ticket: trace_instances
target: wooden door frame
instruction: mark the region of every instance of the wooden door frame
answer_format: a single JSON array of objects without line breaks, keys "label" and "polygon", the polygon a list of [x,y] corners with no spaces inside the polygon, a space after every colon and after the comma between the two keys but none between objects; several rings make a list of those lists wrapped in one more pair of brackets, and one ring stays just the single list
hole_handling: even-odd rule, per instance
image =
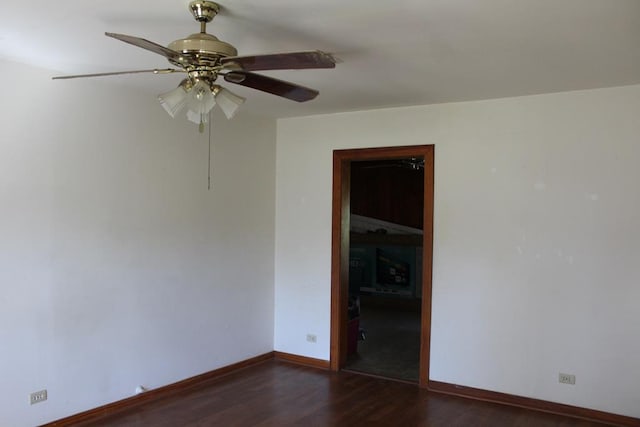
[{"label": "wooden door frame", "polygon": [[350,180],[351,162],[356,161],[383,160],[414,157],[421,157],[425,159],[424,178],[423,229],[423,251],[421,335],[419,381],[419,387],[426,388],[429,381],[432,293],[433,232],[434,190],[434,145],[419,145],[413,146],[338,150],[333,151],[332,238],[331,253],[331,325],[330,348],[330,369],[337,372],[345,365],[347,357],[347,321],[350,225]]}]

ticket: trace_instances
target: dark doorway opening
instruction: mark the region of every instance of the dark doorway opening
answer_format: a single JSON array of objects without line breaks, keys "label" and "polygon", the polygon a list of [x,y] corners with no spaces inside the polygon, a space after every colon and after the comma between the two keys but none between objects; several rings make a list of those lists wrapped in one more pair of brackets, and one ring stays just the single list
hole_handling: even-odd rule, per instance
[{"label": "dark doorway opening", "polygon": [[[361,370],[363,364],[380,359],[393,370],[371,370],[367,373],[417,382],[425,388],[428,382],[431,309],[431,282],[433,215],[433,145],[334,151],[332,274],[331,324],[331,369],[336,370],[347,368]],[[407,336],[418,337],[408,346],[394,340],[400,338],[394,324],[405,330]],[[357,359],[358,347],[354,350],[354,330],[357,338],[365,335],[366,339],[355,343],[363,353],[369,351],[366,358]],[[381,196],[363,202],[369,192]],[[366,209],[373,210],[378,218],[369,219]],[[375,346],[387,354],[376,352]],[[359,313],[353,307],[358,305],[360,309]],[[412,178],[401,184],[408,176]]]},{"label": "dark doorway opening", "polygon": [[424,199],[424,157],[410,157],[387,160],[355,161],[351,162],[350,181],[350,210],[349,285],[347,339],[347,361],[344,369],[417,383],[419,378],[421,326],[423,209]]}]

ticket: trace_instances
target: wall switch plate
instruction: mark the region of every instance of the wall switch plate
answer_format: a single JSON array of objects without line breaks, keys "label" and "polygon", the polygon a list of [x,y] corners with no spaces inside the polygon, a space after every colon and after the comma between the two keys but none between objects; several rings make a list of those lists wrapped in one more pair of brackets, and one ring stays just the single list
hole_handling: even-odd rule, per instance
[{"label": "wall switch plate", "polygon": [[306,339],[306,341],[312,343],[316,343],[317,341],[317,336],[314,334],[307,334]]},{"label": "wall switch plate", "polygon": [[30,394],[30,403],[31,405],[42,402],[47,400],[47,389],[39,391]]},{"label": "wall switch plate", "polygon": [[575,385],[575,375],[560,373],[559,374],[559,382],[565,384]]}]

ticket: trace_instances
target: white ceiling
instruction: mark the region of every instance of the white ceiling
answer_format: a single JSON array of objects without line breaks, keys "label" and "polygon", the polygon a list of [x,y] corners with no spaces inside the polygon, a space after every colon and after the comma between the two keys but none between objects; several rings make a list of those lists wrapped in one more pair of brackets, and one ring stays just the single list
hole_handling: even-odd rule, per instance
[{"label": "white ceiling", "polygon": [[[256,113],[277,117],[286,117],[387,107],[483,99],[640,83],[640,0],[219,0],[223,10],[208,27],[208,32],[234,45],[241,55],[318,49],[330,52],[343,61],[333,70],[301,70],[264,73],[319,89],[318,99],[302,104],[230,84],[225,84],[235,92],[248,98],[244,108]],[[105,30],[149,39],[163,45],[199,30],[188,9],[189,0],[32,0],[28,2],[4,1],[0,6],[0,57],[53,70],[52,75],[167,67],[168,63],[163,57],[104,36]],[[129,75],[121,77],[107,77],[110,83],[134,86],[153,96],[177,86],[181,76]],[[73,86],[74,79],[55,83]]]}]

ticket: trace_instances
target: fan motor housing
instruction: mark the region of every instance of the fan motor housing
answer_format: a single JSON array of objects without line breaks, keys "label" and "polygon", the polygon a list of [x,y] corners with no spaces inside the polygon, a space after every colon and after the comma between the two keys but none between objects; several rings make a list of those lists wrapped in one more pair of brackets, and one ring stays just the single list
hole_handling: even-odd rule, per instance
[{"label": "fan motor housing", "polygon": [[183,57],[188,58],[188,62],[205,63],[214,66],[221,57],[237,56],[237,50],[230,44],[220,40],[214,36],[206,33],[197,33],[191,35],[186,38],[174,41],[168,45],[168,48],[177,52],[181,53]]}]

